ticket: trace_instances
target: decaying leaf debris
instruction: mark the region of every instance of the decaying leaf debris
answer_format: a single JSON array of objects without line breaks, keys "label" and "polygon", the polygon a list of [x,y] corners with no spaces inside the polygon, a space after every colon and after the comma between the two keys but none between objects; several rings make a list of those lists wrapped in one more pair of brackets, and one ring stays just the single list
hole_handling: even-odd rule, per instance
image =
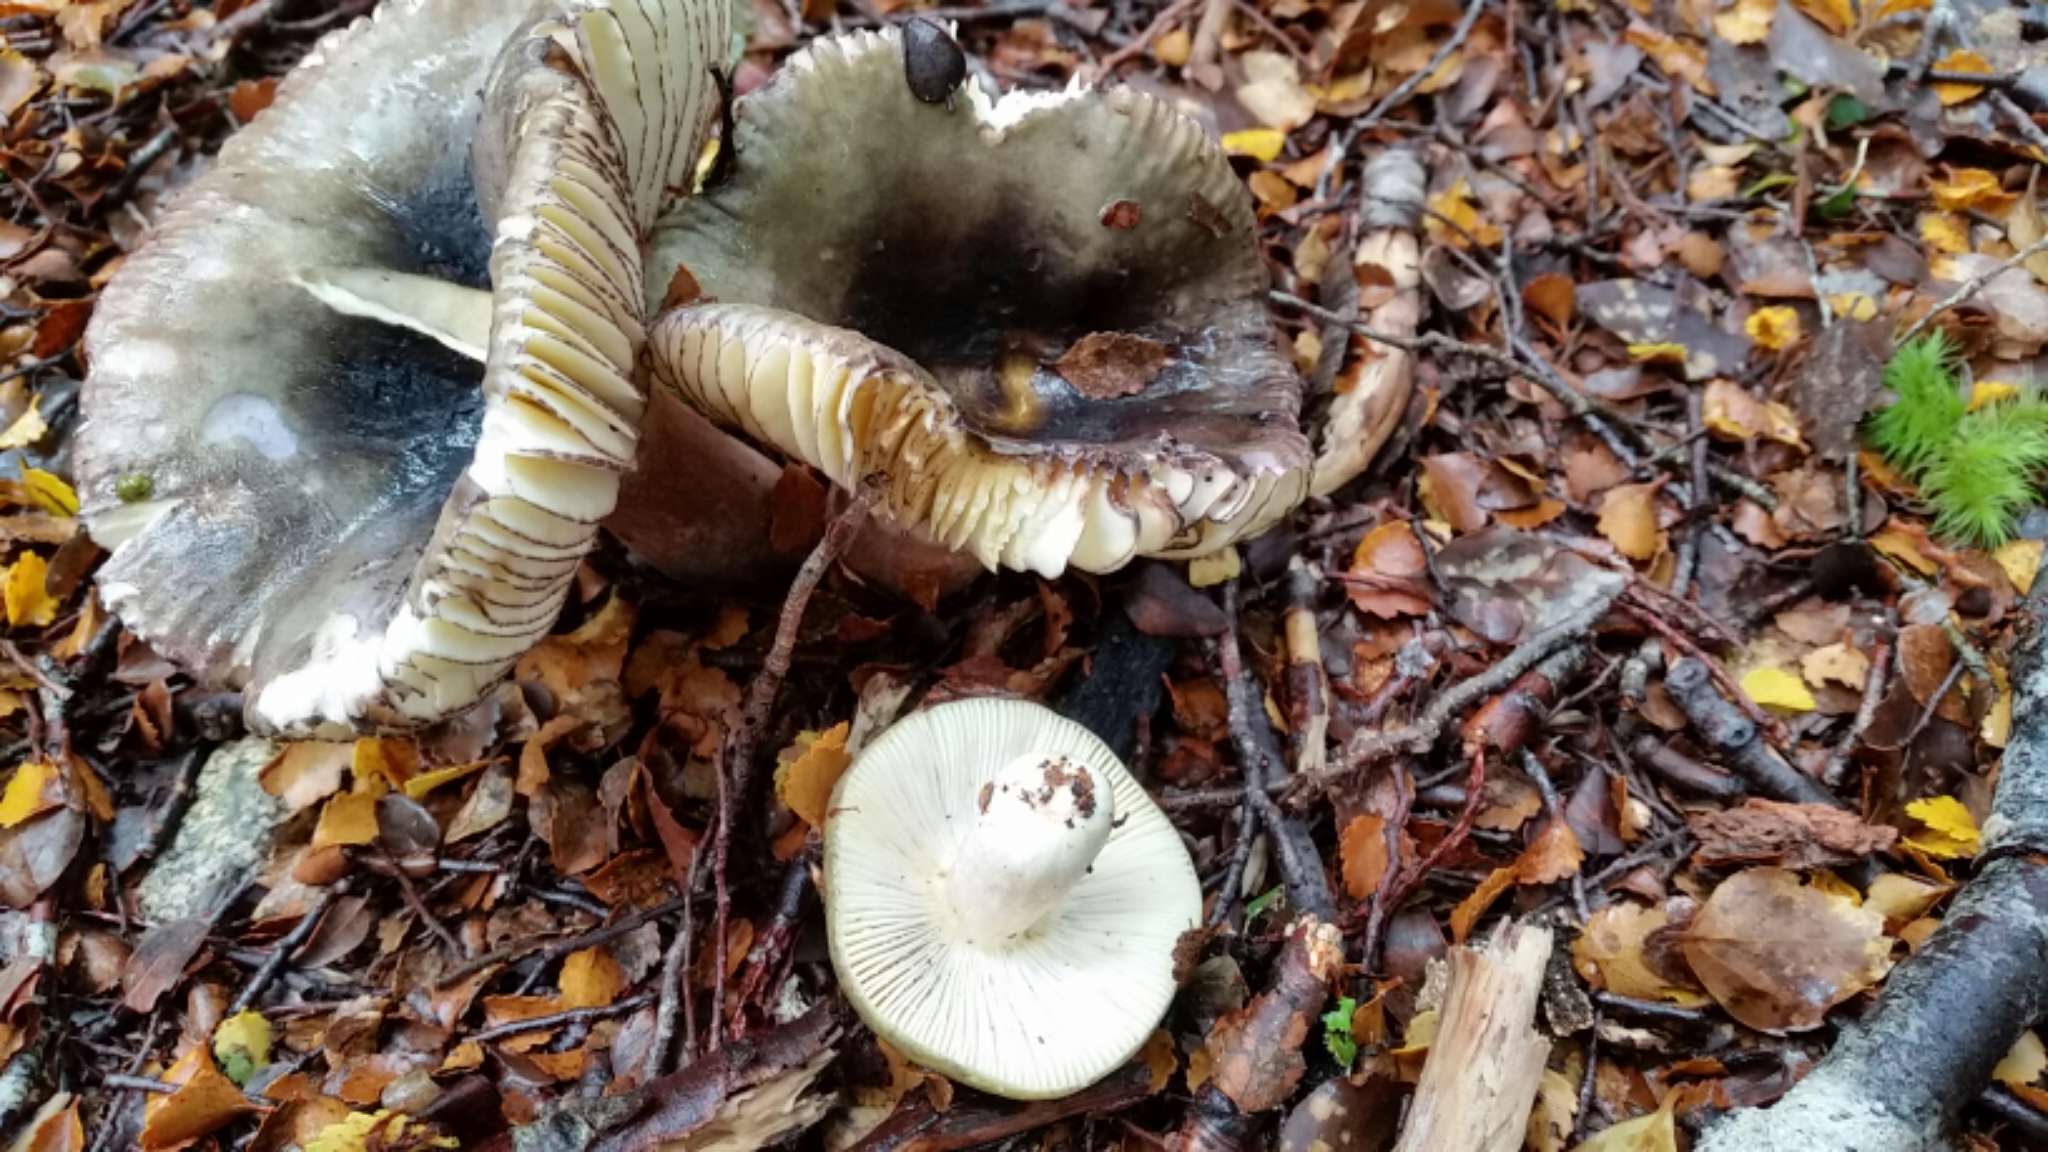
[{"label": "decaying leaf debris", "polygon": [[[1231,197],[1163,203],[1105,184],[1099,203],[992,207],[997,219],[1083,222],[952,251],[947,211],[832,220],[851,235],[914,238],[1000,300],[930,300],[900,251],[798,252],[799,266],[861,273],[804,320],[897,337],[892,299],[947,333],[957,311],[988,327],[906,350],[985,391],[955,398],[992,426],[1108,432],[1089,413],[1140,402],[1165,415],[1131,442],[1156,464],[1221,427],[1183,389],[1210,349],[1173,306],[1127,316],[1120,283],[1042,279],[1166,227],[1214,239],[1238,227],[1267,273],[1256,375],[1229,387],[1287,403],[1227,416],[1300,451],[1283,468],[1312,494],[1265,533],[1204,554],[1168,531],[1089,574],[996,573],[871,511],[911,505],[967,524],[998,500],[941,477],[891,485],[803,464],[749,408],[717,431],[673,395],[655,407],[614,534],[562,577],[561,619],[472,710],[431,729],[271,744],[244,732],[243,679],[196,679],[181,647],[230,655],[235,638],[193,635],[159,653],[108,609],[131,601],[80,520],[80,383],[118,351],[84,343],[103,291],[225,140],[265,114],[293,66],[377,0],[23,0],[0,11],[0,1133],[24,1152],[437,1149],[1105,1147],[1899,1152],[2048,1148],[2048,680],[2040,477],[1994,478],[2020,514],[1957,540],[1942,495],[1973,481],[1867,437],[1869,414],[1894,402],[1900,342],[1934,336],[1953,380],[1936,404],[2030,460],[2048,336],[2048,48],[2034,13],[1986,0],[1644,2],[1221,0],[914,5],[895,0],[751,0],[734,11],[746,47],[704,90],[733,133],[786,59],[834,33],[904,26],[905,115],[966,116],[991,92],[1121,84],[1188,116]],[[917,1066],[859,1022],[832,970],[820,884],[839,781],[876,737],[917,708],[987,694],[1038,700],[1094,729],[1171,819],[1201,878],[1201,919],[1174,953],[1178,994],[1135,1058],[1070,1096],[1004,1101]],[[626,312],[720,308],[733,268],[658,267]],[[899,161],[927,151],[852,133],[828,200],[863,205],[861,148]],[[141,469],[102,479],[116,506],[150,512],[186,478]],[[775,157],[740,147],[702,166],[707,190],[742,188]],[[453,315],[480,272],[427,245]],[[1021,198],[1077,180],[976,169]],[[236,424],[208,449],[225,454],[280,430]],[[457,356],[464,331],[415,327]],[[284,560],[308,537],[261,538]]]}]

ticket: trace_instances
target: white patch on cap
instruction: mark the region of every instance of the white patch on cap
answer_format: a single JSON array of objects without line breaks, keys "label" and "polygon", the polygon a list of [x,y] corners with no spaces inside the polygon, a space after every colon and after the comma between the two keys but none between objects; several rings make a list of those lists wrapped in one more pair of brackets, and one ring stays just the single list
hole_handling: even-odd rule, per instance
[{"label": "white patch on cap", "polygon": [[202,436],[205,443],[214,444],[242,440],[271,461],[282,461],[294,457],[298,451],[298,438],[286,423],[277,406],[269,399],[252,393],[234,392],[221,397],[207,412],[202,421]]}]

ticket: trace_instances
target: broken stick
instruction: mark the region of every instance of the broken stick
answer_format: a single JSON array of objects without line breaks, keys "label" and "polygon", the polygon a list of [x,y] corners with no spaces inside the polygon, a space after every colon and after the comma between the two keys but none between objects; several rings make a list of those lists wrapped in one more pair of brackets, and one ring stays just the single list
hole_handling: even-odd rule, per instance
[{"label": "broken stick", "polygon": [[1549,927],[1532,923],[1502,922],[1482,949],[1459,946],[1449,956],[1450,971],[1437,1034],[1431,1045],[1396,1152],[1516,1152],[1521,1148],[1551,1043],[1534,1028],[1534,1020],[1553,937]]}]

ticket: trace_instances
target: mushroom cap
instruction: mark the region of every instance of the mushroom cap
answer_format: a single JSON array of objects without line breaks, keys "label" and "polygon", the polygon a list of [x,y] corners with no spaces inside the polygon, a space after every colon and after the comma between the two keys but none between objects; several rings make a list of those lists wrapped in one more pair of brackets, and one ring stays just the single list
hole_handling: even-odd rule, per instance
[{"label": "mushroom cap", "polygon": [[[1068,562],[1100,572],[1142,554],[1199,554],[1266,527],[1304,495],[1309,449],[1297,426],[1300,382],[1271,327],[1251,200],[1220,150],[1193,121],[1156,98],[1128,89],[989,96],[971,82],[946,102],[926,103],[906,80],[902,33],[894,29],[819,40],[791,58],[767,85],[739,101],[732,179],[676,207],[660,224],[651,258],[650,287],[684,266],[714,303],[671,310],[654,340],[658,375],[713,417],[821,467],[841,485],[878,470],[892,478],[891,513],[932,533],[933,495],[942,474],[1001,466],[1011,483],[1067,487],[1064,518],[1048,507],[958,533],[986,561],[1056,573]],[[838,381],[848,397],[782,418],[757,418],[795,386],[778,368],[801,357],[909,364],[887,397],[860,399],[866,376]],[[1077,533],[1045,545],[998,539],[1028,529],[1031,515],[1069,526],[1113,509],[1129,523],[1121,532],[1090,522],[1088,548]],[[922,427],[884,454],[869,434],[914,407]],[[854,438],[853,454],[828,450],[835,421]],[[683,341],[718,349],[688,357]]]},{"label": "mushroom cap", "polygon": [[[1129,1060],[1156,1027],[1175,993],[1173,952],[1180,935],[1198,924],[1202,897],[1193,865],[1169,821],[1108,748],[1087,729],[1033,702],[977,697],[938,705],[901,720],[862,752],[838,783],[824,833],[825,902],[832,959],[844,993],[869,1026],[915,1061],[975,1087],[1017,1099],[1056,1098],[1092,1082]],[[994,944],[972,942],[948,898],[949,872],[977,818],[982,792],[1014,759],[1027,754],[1069,758],[1109,787],[1116,823],[1093,865],[1054,910],[1023,936]]]},{"label": "mushroom cap", "polygon": [[[643,400],[633,369],[644,336],[643,243],[667,190],[680,184],[711,108],[704,63],[726,48],[725,5],[694,0],[619,0],[545,5],[525,0],[388,0],[373,15],[327,37],[281,86],[275,103],[224,147],[216,164],[178,196],[108,285],[91,324],[78,473],[87,526],[111,554],[101,574],[101,595],[129,627],[204,678],[247,685],[251,726],[281,733],[406,726],[438,719],[474,702],[551,626],[633,456]],[[488,326],[468,303],[483,286],[493,290]]]}]

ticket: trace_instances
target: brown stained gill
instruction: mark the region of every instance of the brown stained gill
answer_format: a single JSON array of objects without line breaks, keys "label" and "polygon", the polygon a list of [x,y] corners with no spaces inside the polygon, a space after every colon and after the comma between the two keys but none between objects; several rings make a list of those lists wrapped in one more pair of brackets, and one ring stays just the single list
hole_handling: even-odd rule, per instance
[{"label": "brown stained gill", "polygon": [[988,812],[994,793],[994,781],[988,781],[983,784],[980,790],[977,803],[979,812],[983,814]]}]

